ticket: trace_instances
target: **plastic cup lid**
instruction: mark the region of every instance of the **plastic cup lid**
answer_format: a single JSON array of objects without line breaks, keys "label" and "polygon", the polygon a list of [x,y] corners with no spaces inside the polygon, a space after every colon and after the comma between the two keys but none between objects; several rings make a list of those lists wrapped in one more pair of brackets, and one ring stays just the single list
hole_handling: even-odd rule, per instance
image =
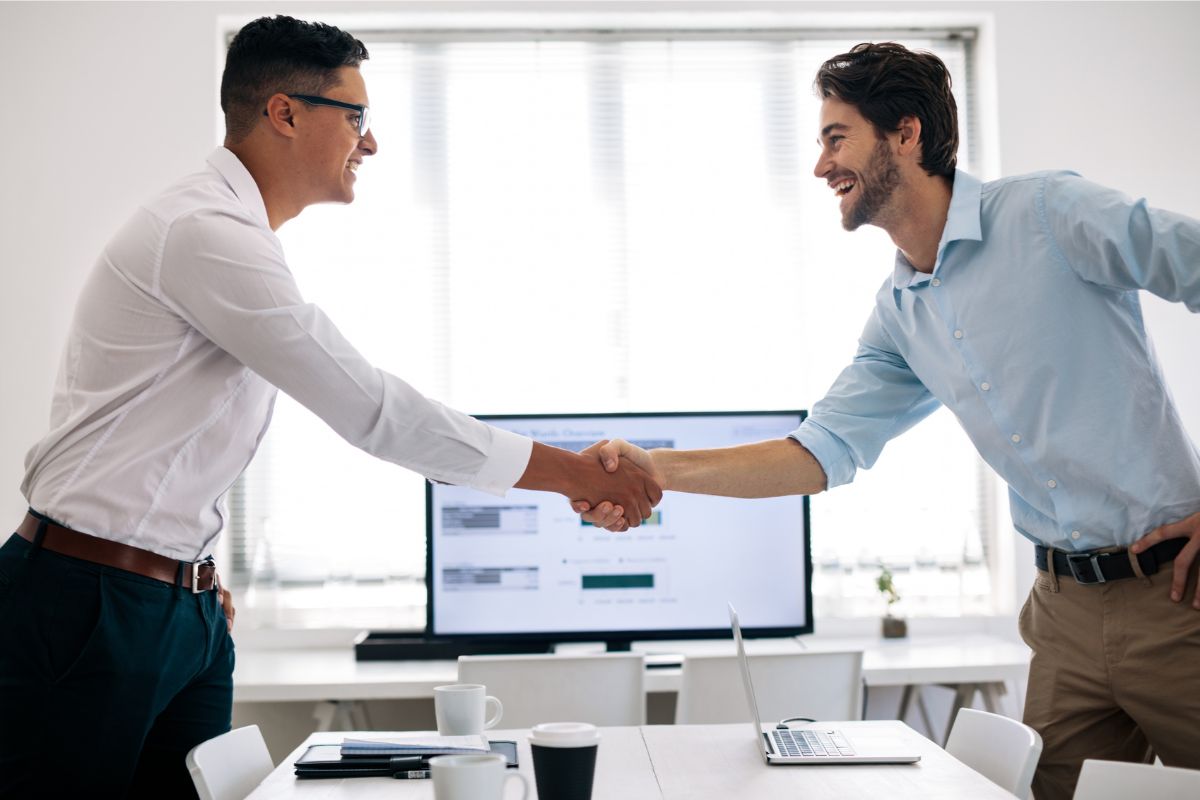
[{"label": "plastic cup lid", "polygon": [[600,733],[596,726],[588,723],[574,722],[554,722],[535,725],[532,729],[529,739],[530,743],[545,747],[557,747],[564,748],[590,746],[596,744],[600,738]]}]

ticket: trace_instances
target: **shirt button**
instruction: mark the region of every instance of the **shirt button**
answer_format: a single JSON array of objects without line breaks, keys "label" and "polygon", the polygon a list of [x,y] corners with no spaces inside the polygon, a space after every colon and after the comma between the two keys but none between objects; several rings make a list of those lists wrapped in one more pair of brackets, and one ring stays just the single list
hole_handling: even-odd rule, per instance
[{"label": "shirt button", "polygon": [[937,278],[933,278],[931,281],[932,286],[937,287],[941,285],[941,281]]},{"label": "shirt button", "polygon": [[957,339],[962,339],[964,334],[962,330],[955,330],[953,333],[954,338]]},{"label": "shirt button", "polygon": [[1052,489],[1056,488],[1057,484],[1057,482],[1053,479],[1051,479],[1047,481],[1047,487],[1051,489]]},{"label": "shirt button", "polygon": [[990,390],[991,386],[989,382],[983,382],[980,387],[985,392]]},{"label": "shirt button", "polygon": [[1013,434],[1010,438],[1013,443],[1019,443],[1021,440],[1021,436],[1018,434]]},{"label": "shirt button", "polygon": [[1080,531],[1076,530],[1071,533],[1071,538],[1074,540],[1078,540],[1081,536],[1081,535]]}]

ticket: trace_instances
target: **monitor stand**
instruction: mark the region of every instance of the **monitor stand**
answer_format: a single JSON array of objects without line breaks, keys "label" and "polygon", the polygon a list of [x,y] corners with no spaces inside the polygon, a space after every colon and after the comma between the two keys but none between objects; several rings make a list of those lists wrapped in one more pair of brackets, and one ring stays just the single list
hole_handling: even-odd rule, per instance
[{"label": "monitor stand", "polygon": [[355,657],[357,661],[394,660],[422,660],[455,659],[460,655],[531,654],[551,652],[552,643],[548,641],[504,640],[491,640],[473,641],[464,639],[431,637],[425,635],[423,631],[373,631],[360,633],[355,642]]}]

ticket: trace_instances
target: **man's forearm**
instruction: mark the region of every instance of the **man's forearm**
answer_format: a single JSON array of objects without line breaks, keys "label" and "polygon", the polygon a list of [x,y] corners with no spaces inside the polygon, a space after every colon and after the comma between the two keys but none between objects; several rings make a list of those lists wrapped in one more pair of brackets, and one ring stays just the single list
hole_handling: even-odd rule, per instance
[{"label": "man's forearm", "polygon": [[664,490],[745,498],[757,498],[799,494],[815,494],[826,489],[826,477],[820,465],[807,449],[791,438],[786,438],[726,448],[703,450],[680,450],[660,449],[651,451],[655,464],[662,472]]},{"label": "man's forearm", "polygon": [[534,442],[528,464],[524,473],[515,485],[515,488],[543,491],[549,491],[571,496],[572,479],[579,471],[584,457],[566,450],[548,446],[539,442]]}]

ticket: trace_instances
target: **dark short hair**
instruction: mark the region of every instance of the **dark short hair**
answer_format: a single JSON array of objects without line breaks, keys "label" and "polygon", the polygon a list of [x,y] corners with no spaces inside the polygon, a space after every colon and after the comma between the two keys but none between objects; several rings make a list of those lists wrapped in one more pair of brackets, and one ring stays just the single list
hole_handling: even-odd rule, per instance
[{"label": "dark short hair", "polygon": [[814,81],[814,90],[821,99],[834,97],[855,107],[875,128],[879,136],[897,129],[902,118],[912,116],[921,120],[921,167],[930,175],[952,177],[956,166],[958,143],[957,105],[951,90],[951,75],[942,60],[927,51],[911,51],[897,42],[859,43],[848,52],[829,59],[820,68]]},{"label": "dark short hair", "polygon": [[340,82],[335,70],[347,66],[356,67],[370,56],[363,43],[344,31],[326,24],[305,22],[288,16],[261,17],[245,25],[231,40],[222,77],[220,97],[228,137],[235,142],[245,138],[253,129],[269,97],[278,92],[320,95]]}]

